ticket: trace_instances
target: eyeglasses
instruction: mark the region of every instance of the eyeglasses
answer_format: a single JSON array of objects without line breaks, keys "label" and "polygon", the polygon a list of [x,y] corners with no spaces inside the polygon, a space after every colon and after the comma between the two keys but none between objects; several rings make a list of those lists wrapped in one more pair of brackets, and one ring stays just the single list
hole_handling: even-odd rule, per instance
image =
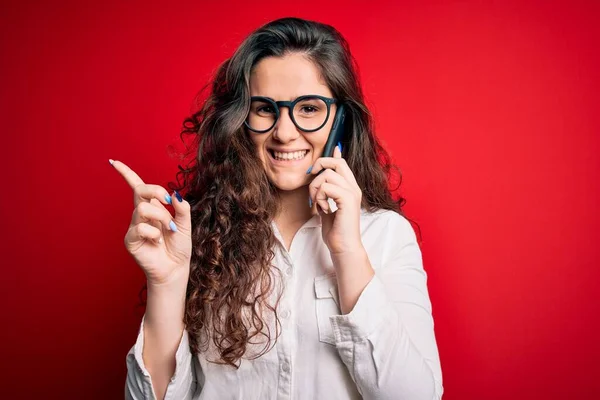
[{"label": "eyeglasses", "polygon": [[280,116],[280,107],[288,107],[290,117],[296,127],[303,132],[313,132],[322,128],[328,120],[330,113],[331,104],[336,103],[337,99],[316,95],[304,95],[297,98],[293,101],[275,101],[271,98],[260,96],[252,96],[249,114],[245,122],[247,128],[257,133],[266,133],[274,127]]}]

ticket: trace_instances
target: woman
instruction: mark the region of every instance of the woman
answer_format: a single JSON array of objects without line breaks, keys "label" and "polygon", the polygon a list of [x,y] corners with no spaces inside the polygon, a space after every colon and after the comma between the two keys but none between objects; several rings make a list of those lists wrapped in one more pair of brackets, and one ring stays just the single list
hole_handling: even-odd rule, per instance
[{"label": "woman", "polygon": [[[347,43],[333,27],[292,17],[271,22],[251,34],[217,72],[211,92],[202,109],[186,120],[184,132],[195,137],[189,150],[194,160],[179,172],[184,180],[171,197],[163,187],[146,184],[122,162],[110,161],[133,188],[135,208],[125,245],[147,276],[147,303],[138,338],[127,357],[126,397],[136,399],[377,399],[441,399],[442,377],[422,259],[413,229],[399,209],[404,199],[394,201],[388,188],[389,159],[376,139]],[[345,136],[330,157],[320,157],[341,104],[346,109]],[[175,217],[164,207],[171,203]]]}]

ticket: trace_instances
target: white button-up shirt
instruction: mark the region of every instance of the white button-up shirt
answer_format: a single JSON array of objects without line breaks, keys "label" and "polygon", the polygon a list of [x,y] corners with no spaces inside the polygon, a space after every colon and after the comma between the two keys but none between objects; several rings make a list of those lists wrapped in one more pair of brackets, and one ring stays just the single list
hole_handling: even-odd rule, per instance
[{"label": "white button-up shirt", "polygon": [[[335,271],[328,249],[322,240],[320,215],[316,215],[304,224],[295,236],[288,251],[277,228],[273,223],[276,238],[274,266],[283,272],[283,295],[277,308],[281,323],[281,333],[274,346],[264,355],[254,360],[242,359],[239,369],[207,361],[216,359],[209,348],[206,353],[191,354],[185,329],[176,354],[176,370],[167,388],[165,399],[267,400],[302,399],[387,399],[428,400],[441,399],[443,391],[441,367],[435,337],[432,310],[427,287],[427,275],[423,268],[422,257],[413,228],[407,220],[396,212],[385,210],[370,213],[362,209],[360,223],[362,240],[375,274],[363,291],[351,312],[342,316],[340,311]],[[125,391],[127,399],[155,399],[150,375],[144,365],[142,356],[143,338],[143,318],[137,339],[126,359],[128,371]]]}]

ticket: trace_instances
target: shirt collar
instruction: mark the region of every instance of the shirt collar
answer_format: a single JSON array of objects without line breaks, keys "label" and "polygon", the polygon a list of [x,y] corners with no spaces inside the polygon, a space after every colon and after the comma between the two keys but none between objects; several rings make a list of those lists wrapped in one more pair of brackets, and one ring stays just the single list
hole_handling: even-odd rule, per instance
[{"label": "shirt collar", "polygon": [[[317,214],[313,215],[310,219],[305,222],[301,228],[308,228],[321,227],[322,225],[322,220],[321,216],[318,212]],[[367,211],[367,210],[362,207],[361,206],[360,214],[361,212],[361,216],[368,212]],[[277,231],[278,231],[276,225],[274,221],[272,221],[271,224],[275,229]]]},{"label": "shirt collar", "polygon": [[[317,213],[304,223],[300,229],[305,228],[310,228],[321,227],[322,225],[321,216]],[[271,225],[275,234],[275,235],[278,239],[282,240],[281,235],[277,226],[274,220],[271,220]]]}]

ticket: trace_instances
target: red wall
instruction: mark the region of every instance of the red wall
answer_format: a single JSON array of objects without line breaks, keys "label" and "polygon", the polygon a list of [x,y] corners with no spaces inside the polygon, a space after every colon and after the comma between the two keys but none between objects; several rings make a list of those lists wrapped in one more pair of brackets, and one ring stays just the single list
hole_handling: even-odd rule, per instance
[{"label": "red wall", "polygon": [[216,67],[254,27],[274,18],[293,14],[334,24],[346,35],[359,62],[366,93],[378,123],[379,133],[403,170],[407,211],[423,228],[422,243],[444,376],[445,399],[576,399],[600,396],[598,330],[600,261],[598,238],[600,193],[599,34],[600,2],[414,2],[364,3],[349,7],[347,2],[192,2],[164,8],[164,2],[29,2],[13,0],[0,5],[0,102],[2,142],[2,261],[1,398],[122,398],[126,353],[134,341],[140,319],[135,307],[143,276],[122,245],[132,210],[130,189],[107,162],[110,157],[128,162],[146,181],[163,184],[174,177],[177,162],[168,157],[167,146],[175,142],[194,95]]}]

